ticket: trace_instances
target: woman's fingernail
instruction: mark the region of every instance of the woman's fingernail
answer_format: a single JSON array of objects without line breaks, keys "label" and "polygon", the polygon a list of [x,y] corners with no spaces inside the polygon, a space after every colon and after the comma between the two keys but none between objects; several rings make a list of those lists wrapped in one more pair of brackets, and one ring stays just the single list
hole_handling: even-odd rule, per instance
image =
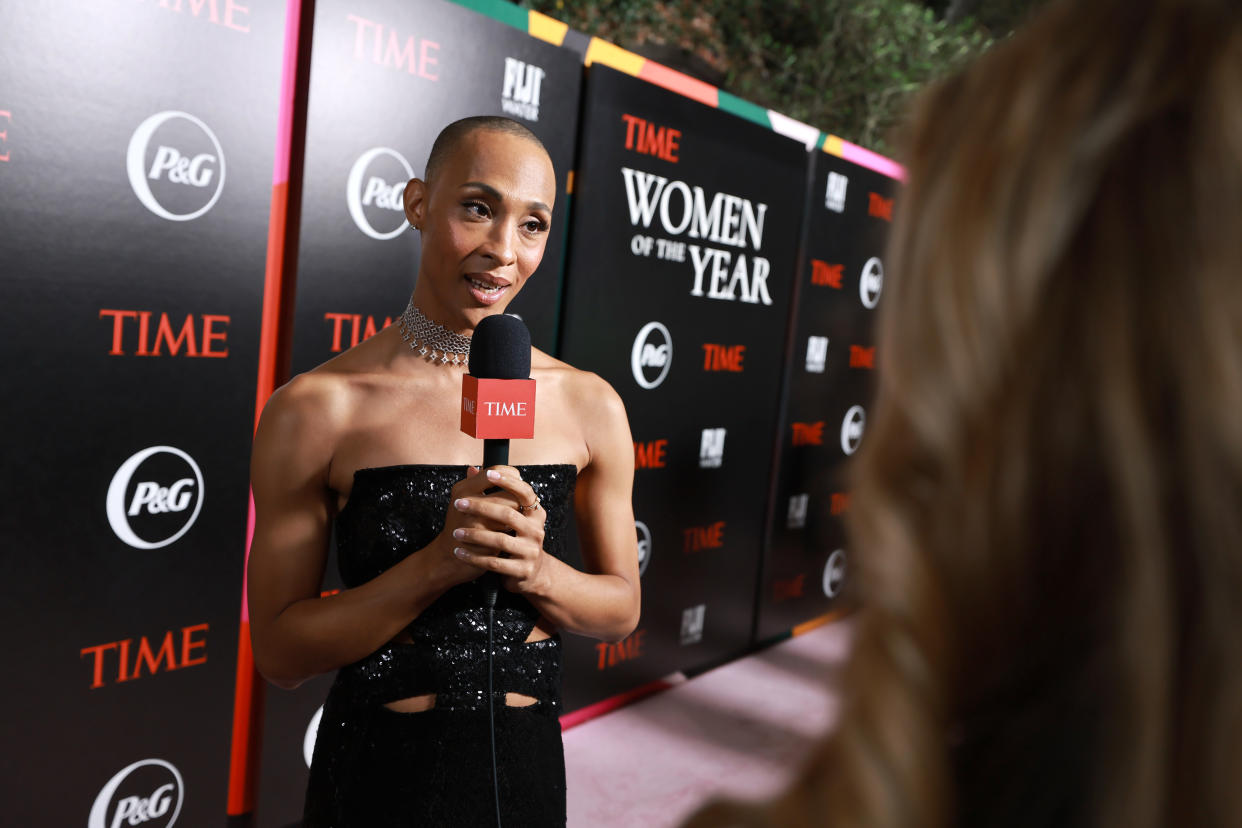
[{"label": "woman's fingernail", "polygon": [[501,479],[501,475],[498,471],[489,469],[486,474],[489,480],[497,481]]},{"label": "woman's fingernail", "polygon": [[455,500],[454,506],[460,510],[464,510],[468,508],[470,504],[470,500],[463,498]]},{"label": "woman's fingernail", "polygon": [[465,537],[465,530],[461,528],[457,528],[452,533],[454,538],[461,539]]},{"label": "woman's fingernail", "polygon": [[458,557],[464,559],[469,557],[469,553],[464,549],[460,547],[455,547],[453,550],[453,554]]}]

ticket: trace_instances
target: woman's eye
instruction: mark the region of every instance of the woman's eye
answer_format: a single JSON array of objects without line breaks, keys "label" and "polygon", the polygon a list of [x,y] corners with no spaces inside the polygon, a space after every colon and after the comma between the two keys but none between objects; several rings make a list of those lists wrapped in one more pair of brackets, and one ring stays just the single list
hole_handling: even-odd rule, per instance
[{"label": "woman's eye", "polygon": [[470,201],[463,204],[467,211],[475,215],[485,217],[489,214],[489,209],[485,203],[476,201]]},{"label": "woman's eye", "polygon": [[537,219],[531,219],[524,223],[524,227],[530,234],[546,231],[548,227],[547,223]]}]

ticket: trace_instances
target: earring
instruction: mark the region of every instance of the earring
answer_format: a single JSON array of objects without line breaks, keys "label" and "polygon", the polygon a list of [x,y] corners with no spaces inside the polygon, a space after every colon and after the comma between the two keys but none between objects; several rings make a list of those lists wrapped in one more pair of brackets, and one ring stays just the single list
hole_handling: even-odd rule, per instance
[{"label": "earring", "polygon": [[410,222],[410,227],[415,230],[420,230],[420,227],[412,222]]}]

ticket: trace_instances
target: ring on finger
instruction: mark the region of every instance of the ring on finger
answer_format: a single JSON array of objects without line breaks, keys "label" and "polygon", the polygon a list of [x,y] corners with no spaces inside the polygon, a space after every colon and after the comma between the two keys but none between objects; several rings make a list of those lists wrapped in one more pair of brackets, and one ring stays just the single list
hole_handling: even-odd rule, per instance
[{"label": "ring on finger", "polygon": [[528,505],[519,505],[516,507],[518,511],[524,515],[529,514],[540,507],[540,501],[537,495],[534,502]]}]

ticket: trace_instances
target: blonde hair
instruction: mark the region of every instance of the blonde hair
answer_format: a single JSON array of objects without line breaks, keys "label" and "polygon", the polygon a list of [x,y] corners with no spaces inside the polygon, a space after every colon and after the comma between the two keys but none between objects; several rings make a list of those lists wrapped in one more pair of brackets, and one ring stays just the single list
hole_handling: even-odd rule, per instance
[{"label": "blonde hair", "polygon": [[784,796],[759,806],[714,805],[690,825],[997,826],[1242,825],[1242,195],[1242,8],[1229,0],[1054,2],[1013,38],[922,97],[913,115],[906,160],[908,177],[889,247],[879,340],[880,388],[863,445],[856,457],[849,529],[861,603],[854,651],[842,677],[841,721]]}]

